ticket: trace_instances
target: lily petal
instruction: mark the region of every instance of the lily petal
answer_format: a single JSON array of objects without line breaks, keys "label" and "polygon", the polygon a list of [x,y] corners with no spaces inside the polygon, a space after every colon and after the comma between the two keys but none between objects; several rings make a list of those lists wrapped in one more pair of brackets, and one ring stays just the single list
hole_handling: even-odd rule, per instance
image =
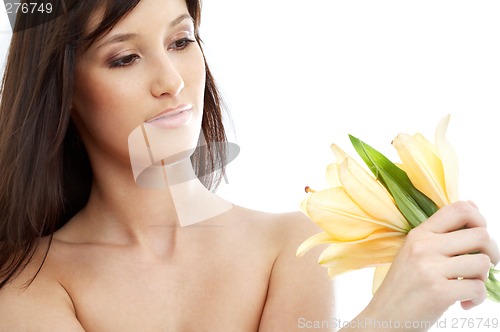
[{"label": "lily petal", "polygon": [[398,237],[404,235],[399,232],[394,232],[378,231],[371,234],[367,237],[362,239],[349,241],[340,241],[335,239],[329,234],[325,232],[319,233],[314,235],[310,237],[301,244],[297,250],[296,256],[301,257],[315,246],[323,244],[354,244],[364,242],[371,241],[382,238],[394,237]]},{"label": "lily petal", "polygon": [[354,202],[375,219],[383,221],[392,225],[402,232],[407,232],[410,228],[409,224],[401,213],[397,208],[392,198],[385,188],[370,174],[365,170],[352,158],[346,157],[341,164],[339,171],[339,178],[345,190]]},{"label": "lily petal", "polygon": [[389,271],[391,264],[385,264],[387,265],[382,265],[375,268],[373,281],[372,286],[372,294],[375,294],[378,289],[382,283],[386,276]]},{"label": "lily petal", "polygon": [[365,241],[357,243],[345,244],[332,244],[320,255],[319,262],[323,266],[328,267],[329,276],[332,277],[348,271],[390,263],[392,262],[395,256],[403,244],[405,235],[397,235],[399,236],[383,237],[369,241]]},{"label": "lily petal", "polygon": [[417,134],[413,136],[406,134],[399,134],[393,141],[393,145],[396,149],[399,156],[402,162],[403,168],[414,186],[433,201],[439,207],[444,206],[447,202],[447,198],[444,189],[445,183],[443,166],[440,159],[431,143],[421,134]]},{"label": "lily petal", "polygon": [[326,175],[327,182],[329,187],[331,188],[336,187],[340,187],[341,185],[340,180],[338,174],[339,165],[336,163],[332,163],[327,166]]},{"label": "lily petal", "polygon": [[458,160],[455,152],[453,148],[446,139],[446,133],[450,117],[450,114],[440,120],[435,133],[435,141],[437,150],[442,162],[445,176],[445,189],[448,200],[448,204],[457,201],[459,197],[458,192]]},{"label": "lily petal", "polygon": [[332,144],[331,147],[331,149],[334,154],[336,158],[337,164],[340,165],[346,159],[350,156],[337,145],[336,144]]},{"label": "lily petal", "polygon": [[351,198],[342,187],[337,187],[315,192],[308,195],[301,204],[301,207],[308,217],[318,224],[323,230],[331,236],[333,240],[342,242],[351,241],[362,239],[379,230],[383,230],[387,232],[396,231],[403,232],[401,229],[384,220],[379,220],[374,218],[361,209]]},{"label": "lily petal", "polygon": [[301,244],[298,248],[296,254],[297,257],[301,257],[307,252],[314,247],[318,245],[330,243],[335,242],[335,239],[329,234],[325,232],[323,232],[314,235],[310,237]]}]

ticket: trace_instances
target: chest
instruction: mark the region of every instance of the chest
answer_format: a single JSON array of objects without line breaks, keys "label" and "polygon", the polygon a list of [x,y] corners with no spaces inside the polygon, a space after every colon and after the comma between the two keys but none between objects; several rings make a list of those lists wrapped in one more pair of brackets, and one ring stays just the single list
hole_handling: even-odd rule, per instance
[{"label": "chest", "polygon": [[221,330],[256,331],[265,302],[272,262],[265,257],[229,251],[227,253],[219,252],[215,255],[208,253],[182,256],[167,262],[158,263],[116,255],[111,259],[88,261],[84,259],[66,274],[66,283],[77,313],[77,317],[87,331],[208,331]]}]

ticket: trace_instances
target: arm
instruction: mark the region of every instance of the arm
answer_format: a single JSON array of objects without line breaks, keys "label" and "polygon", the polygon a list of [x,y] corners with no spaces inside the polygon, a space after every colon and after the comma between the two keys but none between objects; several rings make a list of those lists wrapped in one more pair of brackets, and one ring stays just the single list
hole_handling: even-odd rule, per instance
[{"label": "arm", "polygon": [[80,332],[85,331],[77,319],[71,299],[65,290],[56,280],[48,278],[41,273],[27,289],[23,287],[29,279],[30,272],[34,272],[31,265],[18,276],[0,290],[0,332],[15,331],[23,332],[27,331],[54,332]]},{"label": "arm", "polygon": [[[315,322],[330,322],[333,316],[333,281],[328,278],[326,270],[318,264],[317,259],[322,248],[318,248],[315,252],[300,258],[296,257],[296,251],[299,245],[309,236],[319,233],[320,229],[303,215],[298,213],[285,215],[284,220],[279,221],[280,226],[274,240],[282,242],[282,249],[275,261],[270,278],[268,293],[259,328],[259,332],[276,331],[295,331],[302,330]],[[314,331],[332,331],[325,327],[329,324],[324,323],[325,329],[314,329]]]}]

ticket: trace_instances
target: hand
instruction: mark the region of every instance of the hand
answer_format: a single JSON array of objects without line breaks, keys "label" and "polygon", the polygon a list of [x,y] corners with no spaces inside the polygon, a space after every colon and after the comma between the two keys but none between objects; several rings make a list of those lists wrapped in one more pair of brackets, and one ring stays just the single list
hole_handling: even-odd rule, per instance
[{"label": "hand", "polygon": [[457,202],[441,209],[421,225],[410,231],[404,244],[394,261],[388,274],[366,311],[365,315],[370,314],[380,320],[417,321],[426,321],[432,324],[456,301],[460,301],[463,309],[469,309],[483,302],[486,297],[485,281],[492,263],[497,264],[500,258],[498,247],[490,237],[486,229],[486,221],[472,202]]}]

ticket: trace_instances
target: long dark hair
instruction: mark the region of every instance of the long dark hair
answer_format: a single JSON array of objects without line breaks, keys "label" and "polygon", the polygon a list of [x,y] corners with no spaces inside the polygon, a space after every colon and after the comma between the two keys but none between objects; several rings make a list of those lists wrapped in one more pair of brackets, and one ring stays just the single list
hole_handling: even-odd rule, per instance
[{"label": "long dark hair", "polygon": [[[32,260],[42,237],[50,236],[61,227],[87,203],[91,189],[92,171],[86,151],[77,131],[70,118],[71,103],[73,95],[75,58],[78,50],[85,48],[108,31],[137,5],[140,0],[52,0],[53,10],[59,15],[40,25],[35,14],[18,14],[12,38],[1,88],[0,111],[0,289]],[[224,173],[226,136],[222,122],[222,103],[215,83],[205,60],[206,76],[202,130],[207,144],[196,150],[192,157],[194,168],[208,189],[213,190],[219,183]],[[199,0],[186,0],[187,7],[195,22],[196,40],[201,44],[198,34],[201,6]],[[103,10],[103,19],[99,26],[89,34],[84,32],[89,20],[99,10]]]}]

